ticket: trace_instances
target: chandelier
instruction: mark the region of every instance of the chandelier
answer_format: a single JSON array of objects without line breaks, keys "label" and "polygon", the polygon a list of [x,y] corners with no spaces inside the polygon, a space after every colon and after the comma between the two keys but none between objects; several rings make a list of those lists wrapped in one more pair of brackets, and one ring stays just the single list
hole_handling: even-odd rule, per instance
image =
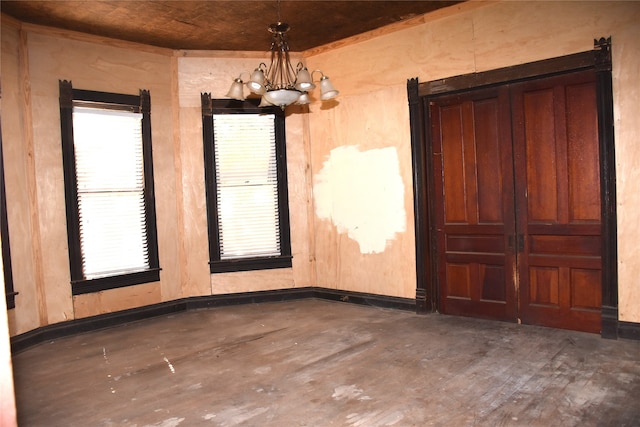
[{"label": "chandelier", "polygon": [[[272,36],[270,51],[271,55],[271,61],[269,67],[263,62],[252,72],[246,85],[251,93],[262,96],[260,106],[268,106],[272,105],[279,106],[284,110],[286,106],[293,104],[305,105],[310,103],[308,93],[316,87],[313,80],[314,73],[320,73],[319,81],[321,94],[321,100],[328,100],[336,97],[339,93],[333,86],[329,78],[319,70],[309,71],[302,62],[298,62],[295,68],[291,65],[287,33],[290,29],[289,25],[280,21],[280,0],[278,0],[277,8],[278,12],[278,22],[270,25],[268,29]],[[226,96],[238,100],[244,100],[244,82],[241,77],[244,73],[234,80]]]}]

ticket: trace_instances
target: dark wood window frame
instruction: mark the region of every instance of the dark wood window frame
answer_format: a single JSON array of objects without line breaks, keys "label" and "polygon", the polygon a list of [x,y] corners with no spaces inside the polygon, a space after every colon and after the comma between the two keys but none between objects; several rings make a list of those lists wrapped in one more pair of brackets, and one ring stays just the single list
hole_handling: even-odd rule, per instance
[{"label": "dark wood window frame", "polygon": [[427,112],[432,99],[442,95],[545,77],[582,70],[593,69],[596,73],[598,124],[600,155],[602,214],[602,319],[601,337],[606,338],[617,338],[619,330],[618,318],[617,231],[616,217],[615,152],[613,121],[613,98],[611,64],[611,38],[594,39],[594,50],[480,73],[475,73],[427,82],[419,83],[417,78],[408,80],[407,87],[410,117],[414,190],[414,203],[417,277],[416,296],[417,312],[422,313],[438,310],[438,289],[435,217],[435,211],[432,199],[429,195],[434,193],[432,143],[429,130],[431,126]]},{"label": "dark wood window frame", "polygon": [[0,217],[1,251],[3,270],[6,301],[7,310],[15,308],[15,297],[18,292],[14,292],[12,266],[11,265],[10,242],[7,218],[6,189],[4,175],[4,159],[3,155],[1,129],[0,130]]},{"label": "dark wood window frame", "polygon": [[[73,295],[83,294],[156,281],[160,280],[154,188],[151,134],[150,105],[150,93],[141,89],[139,95],[131,95],[74,89],[71,82],[61,80],[59,84],[60,92],[60,107],[63,165],[64,174],[69,256],[72,291]],[[83,274],[80,241],[80,231],[73,133],[73,110],[74,102],[89,105],[104,106],[142,113],[142,132],[144,175],[145,184],[144,193],[146,220],[147,246],[149,265],[148,270],[87,280]]]},{"label": "dark wood window frame", "polygon": [[[258,100],[250,100],[240,101],[224,99],[212,99],[209,93],[201,93],[206,192],[209,238],[210,272],[215,273],[283,268],[290,268],[292,264],[288,197],[285,127],[285,119],[284,112],[279,107],[258,107]],[[275,115],[275,126],[278,202],[280,238],[280,256],[257,257],[221,260],[220,251],[217,197],[217,189],[215,179],[215,164],[213,114],[241,114],[243,113],[266,113]]]}]

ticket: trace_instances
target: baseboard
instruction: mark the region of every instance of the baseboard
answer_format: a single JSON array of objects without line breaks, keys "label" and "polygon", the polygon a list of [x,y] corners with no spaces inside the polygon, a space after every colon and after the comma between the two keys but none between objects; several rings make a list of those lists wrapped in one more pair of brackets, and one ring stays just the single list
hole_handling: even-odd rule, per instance
[{"label": "baseboard", "polygon": [[276,290],[205,296],[191,297],[110,313],[48,325],[11,337],[11,345],[12,353],[16,354],[43,342],[77,334],[125,324],[164,315],[197,309],[247,304],[253,304],[296,300],[312,298],[379,307],[412,311],[416,311],[416,301],[412,299],[387,296],[314,287],[305,287]]},{"label": "baseboard", "polygon": [[618,323],[618,336],[619,338],[635,340],[640,340],[640,323],[628,322],[624,322],[622,321]]},{"label": "baseboard", "polygon": [[416,300],[414,299],[395,297],[365,293],[336,290],[325,288],[313,288],[315,293],[314,297],[320,299],[363,305],[402,310],[416,312]]},{"label": "baseboard", "polygon": [[11,337],[11,347],[12,353],[18,353],[40,343],[61,338],[67,336],[78,334],[120,325],[150,318],[183,311],[187,310],[183,300],[177,300],[105,314],[67,321],[45,326]]}]

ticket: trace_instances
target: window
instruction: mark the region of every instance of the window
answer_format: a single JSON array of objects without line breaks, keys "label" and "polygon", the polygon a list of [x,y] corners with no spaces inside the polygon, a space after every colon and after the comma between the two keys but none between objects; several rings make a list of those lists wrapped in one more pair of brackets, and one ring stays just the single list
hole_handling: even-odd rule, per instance
[{"label": "window", "polygon": [[2,272],[0,278],[3,282],[5,291],[7,309],[15,308],[15,298],[16,292],[14,292],[9,239],[7,217],[6,198],[4,176],[4,166],[2,146],[1,130],[0,133],[0,232],[1,248],[0,265]]},{"label": "window", "polygon": [[159,280],[159,274],[153,182],[150,112],[150,97],[148,91],[140,91],[139,96],[108,93],[73,89],[69,81],[60,81],[60,101],[63,159],[72,293],[76,295]]},{"label": "window", "polygon": [[209,94],[202,94],[202,109],[208,220],[209,226],[210,268],[211,273],[291,267],[291,257],[287,184],[284,112],[278,107],[258,107],[255,101],[212,100]]}]

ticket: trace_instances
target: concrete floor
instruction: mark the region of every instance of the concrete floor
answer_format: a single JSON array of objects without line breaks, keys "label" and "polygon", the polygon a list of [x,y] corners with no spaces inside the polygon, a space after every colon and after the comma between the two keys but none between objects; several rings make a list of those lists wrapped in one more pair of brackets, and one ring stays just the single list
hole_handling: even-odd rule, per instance
[{"label": "concrete floor", "polygon": [[407,312],[316,300],[283,302],[217,308],[180,313],[44,343],[14,356],[19,426],[158,426],[162,427],[213,426],[364,426],[640,426],[640,341],[604,340],[597,335],[442,315],[420,316]]}]

